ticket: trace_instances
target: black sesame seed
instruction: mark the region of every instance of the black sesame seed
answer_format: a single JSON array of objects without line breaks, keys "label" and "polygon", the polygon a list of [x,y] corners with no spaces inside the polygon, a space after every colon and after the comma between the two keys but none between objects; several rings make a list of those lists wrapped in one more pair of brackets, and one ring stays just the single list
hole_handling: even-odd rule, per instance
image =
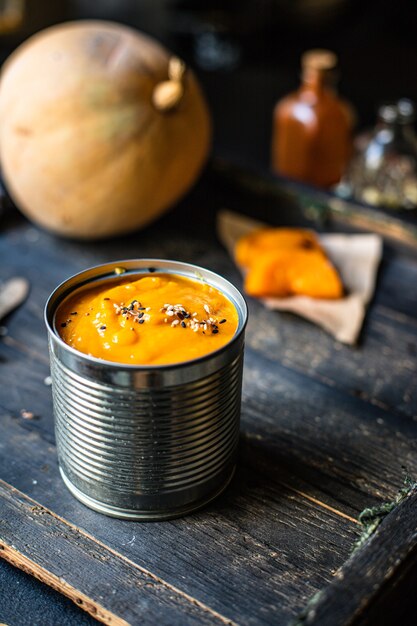
[{"label": "black sesame seed", "polygon": [[212,332],[212,334],[217,334],[219,332],[218,329],[213,329]]},{"label": "black sesame seed", "polygon": [[183,320],[181,323],[181,326],[184,328],[186,328],[186,324]]},{"label": "black sesame seed", "polygon": [[224,317],[219,323],[220,324],[222,324],[226,322],[227,321]]},{"label": "black sesame seed", "polygon": [[138,318],[141,319],[144,315],[144,313],[142,312],[138,314]]},{"label": "black sesame seed", "polygon": [[59,325],[63,328],[64,328],[68,325],[66,324],[68,323],[64,322]]},{"label": "black sesame seed", "polygon": [[146,307],[143,307],[139,306],[138,309],[139,311],[143,311],[146,310]]},{"label": "black sesame seed", "polygon": [[177,317],[181,320],[185,319],[184,318],[184,314],[183,313],[179,311],[177,314]]},{"label": "black sesame seed", "polygon": [[109,297],[105,297],[104,299],[105,301],[109,301],[111,299]]},{"label": "black sesame seed", "polygon": [[143,319],[139,319],[138,322],[139,324],[143,324],[145,320]]},{"label": "black sesame seed", "polygon": [[71,312],[70,315],[77,315],[77,311],[73,311],[75,312]]},{"label": "black sesame seed", "polygon": [[184,318],[187,319],[191,317],[192,316],[188,313],[184,313]]},{"label": "black sesame seed", "polygon": [[100,330],[105,330],[106,329],[106,325],[102,325],[100,328]]}]

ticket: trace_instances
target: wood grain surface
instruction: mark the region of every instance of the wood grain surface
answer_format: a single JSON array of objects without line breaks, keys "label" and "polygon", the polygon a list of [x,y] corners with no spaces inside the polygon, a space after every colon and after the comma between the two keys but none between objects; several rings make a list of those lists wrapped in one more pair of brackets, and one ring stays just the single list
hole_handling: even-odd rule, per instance
[{"label": "wood grain surface", "polygon": [[[180,520],[152,524],[125,522],[101,516],[78,503],[63,486],[57,467],[50,388],[43,382],[50,372],[43,320],[43,306],[50,292],[72,273],[101,262],[134,257],[163,257],[198,263],[222,274],[240,287],[240,275],[215,238],[214,211],[224,205],[274,223],[298,223],[302,218],[282,207],[256,201],[245,193],[239,197],[208,174],[198,188],[178,209],[145,231],[114,241],[85,244],[56,239],[13,214],[4,224],[0,239],[0,280],[20,275],[30,279],[31,293],[25,304],[6,320],[7,334],[0,339],[0,478],[15,489],[3,484],[0,501],[9,518],[22,521],[0,529],[4,556],[67,593],[102,620],[168,624],[211,623],[227,620],[244,625],[290,624],[312,595],[335,581],[334,575],[348,558],[359,530],[356,517],[363,508],[394,496],[406,475],[417,476],[416,433],[417,397],[416,391],[417,317],[417,260],[408,253],[387,247],[376,293],[358,348],[340,345],[321,330],[294,316],[267,311],[257,302],[249,301],[250,316],[246,347],[239,468],[232,484],[223,496],[200,512]],[[78,567],[79,536],[88,546],[83,567]],[[30,506],[46,507],[50,513],[29,519]],[[111,568],[88,552],[116,556]],[[345,617],[335,613],[333,626],[343,625]],[[151,589],[145,582],[148,575],[158,580]],[[344,595],[346,588],[338,578],[338,593]],[[34,414],[30,420],[23,417],[22,409]],[[129,607],[134,596],[136,614]],[[108,592],[119,588],[121,595]]]},{"label": "wood grain surface", "polygon": [[[410,597],[411,586],[408,582],[417,580],[415,568],[417,553],[417,490],[415,486],[406,498],[382,522],[369,540],[365,550],[358,550],[337,573],[333,582],[315,598],[300,621],[305,626],[331,626],[338,624],[360,626],[371,619],[374,624],[385,624],[390,623],[413,624],[417,623],[417,610],[414,597]],[[402,595],[394,591],[400,579],[406,579],[406,587]],[[396,582],[390,585],[391,580]]]}]

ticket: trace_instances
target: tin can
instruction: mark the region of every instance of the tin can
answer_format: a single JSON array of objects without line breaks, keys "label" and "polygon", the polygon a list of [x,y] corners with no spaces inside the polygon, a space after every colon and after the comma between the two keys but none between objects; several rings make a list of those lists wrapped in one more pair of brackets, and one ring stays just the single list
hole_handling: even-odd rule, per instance
[{"label": "tin can", "polygon": [[[45,321],[48,330],[57,451],[60,469],[64,482],[75,497],[94,510],[114,517],[141,520],[162,520],[184,515],[208,503],[225,489],[234,472],[239,434],[244,335],[247,318],[247,306],[240,292],[224,278],[203,268],[177,261],[142,259],[115,262],[88,269],[66,280],[51,295],[45,307]],[[239,319],[237,331],[229,343],[218,350],[191,361],[157,366],[120,364],[96,358],[77,351],[62,340],[55,327],[55,314],[62,301],[71,293],[85,285],[91,285],[113,280],[120,271],[134,279],[150,272],[171,273],[205,281],[223,293],[236,307]]]}]

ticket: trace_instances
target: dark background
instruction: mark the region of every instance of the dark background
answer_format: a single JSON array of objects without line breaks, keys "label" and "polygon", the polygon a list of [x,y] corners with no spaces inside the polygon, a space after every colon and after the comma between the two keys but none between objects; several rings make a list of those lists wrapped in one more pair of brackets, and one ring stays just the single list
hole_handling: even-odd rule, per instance
[{"label": "dark background", "polygon": [[205,87],[215,122],[214,153],[243,163],[268,167],[272,109],[276,100],[297,87],[299,79],[299,59],[304,50],[314,47],[328,47],[338,54],[340,62],[340,91],[356,108],[359,129],[374,124],[376,108],[381,102],[407,97],[417,101],[417,2],[413,0],[59,0],[26,0],[26,15],[19,33],[2,38],[3,57],[18,43],[37,30],[64,20],[97,18],[115,20],[138,28],[156,37],[195,69]]},{"label": "dark background", "polygon": [[[87,18],[111,19],[136,27],[156,37],[194,68],[204,86],[213,115],[215,132],[214,153],[230,160],[264,169],[268,167],[272,109],[276,100],[297,87],[299,76],[299,59],[302,52],[312,47],[325,47],[334,50],[340,58],[340,91],[356,108],[359,129],[374,123],[376,106],[382,102],[406,96],[417,101],[417,3],[413,0],[186,0],[182,1],[156,0],[49,0],[27,0],[24,22],[17,33],[0,36],[0,52],[3,59],[27,36],[49,25],[70,19]],[[96,623],[60,595],[4,562],[0,558],[0,621],[13,626],[67,626]]]}]

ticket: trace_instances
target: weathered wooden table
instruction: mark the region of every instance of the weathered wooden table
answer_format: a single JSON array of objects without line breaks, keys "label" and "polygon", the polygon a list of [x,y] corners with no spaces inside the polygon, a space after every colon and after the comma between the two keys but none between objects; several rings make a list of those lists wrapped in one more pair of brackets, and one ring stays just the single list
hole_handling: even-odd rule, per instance
[{"label": "weathered wooden table", "polygon": [[[413,488],[385,517],[371,537],[350,557],[362,529],[357,520],[362,509],[393,500],[408,474],[413,480],[417,474],[416,438],[417,394],[417,257],[411,252],[386,246],[376,294],[369,311],[358,348],[342,346],[318,328],[294,316],[267,311],[257,301],[249,300],[250,318],[247,332],[239,467],[235,478],[225,494],[203,511],[182,519],[161,523],[135,523],[106,518],[86,508],[70,495],[58,475],[50,389],[44,382],[49,370],[43,306],[51,290],[69,275],[88,266],[115,259],[142,257],[166,257],[197,263],[221,273],[240,286],[240,276],[215,236],[215,211],[224,206],[275,223],[299,223],[302,215],[273,201],[240,193],[209,172],[191,195],[177,209],[143,232],[112,241],[89,244],[59,240],[32,226],[14,212],[3,219],[0,240],[0,280],[17,275],[28,277],[32,288],[26,303],[2,323],[8,328],[0,343],[0,555],[73,599],[82,608],[107,624],[175,625],[212,624],[287,625],[294,620],[319,626],[417,624],[413,594],[416,578],[417,497]],[[22,408],[34,415],[32,419],[22,417]]]}]

